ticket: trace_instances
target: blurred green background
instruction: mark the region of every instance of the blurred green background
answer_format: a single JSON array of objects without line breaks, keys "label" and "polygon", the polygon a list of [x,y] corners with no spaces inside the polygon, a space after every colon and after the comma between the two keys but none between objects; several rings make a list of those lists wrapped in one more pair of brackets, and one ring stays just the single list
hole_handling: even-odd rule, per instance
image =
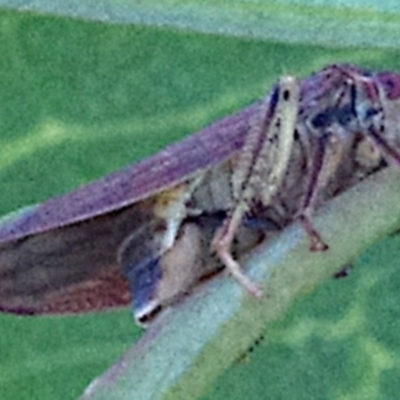
[{"label": "blurred green background", "polygon": [[[399,53],[394,50],[325,47],[195,33],[166,28],[115,25],[67,18],[0,10],[0,188],[0,215],[67,191],[153,153],[164,146],[262,97],[280,75],[289,73],[302,77],[330,63],[352,62],[374,69],[398,69]],[[362,256],[347,279],[330,281],[296,303],[288,315],[268,333],[268,344],[260,343],[248,356],[234,365],[218,380],[204,399],[395,399],[400,390],[400,314],[398,310],[400,278],[396,262],[400,239],[395,236],[384,240]],[[0,396],[1,400],[74,399],[82,392],[86,385],[121,355],[141,333],[126,310],[73,317],[42,317],[32,318],[0,315]]]}]

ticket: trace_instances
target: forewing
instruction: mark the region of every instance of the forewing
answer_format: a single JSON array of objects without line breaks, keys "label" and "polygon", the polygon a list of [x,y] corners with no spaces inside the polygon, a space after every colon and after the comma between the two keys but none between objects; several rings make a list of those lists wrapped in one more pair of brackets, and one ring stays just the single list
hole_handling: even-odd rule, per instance
[{"label": "forewing", "polygon": [[223,119],[187,138],[166,148],[153,156],[133,165],[93,182],[65,195],[48,200],[44,203],[30,209],[17,218],[11,218],[6,221],[0,221],[0,243],[3,243],[76,223],[129,206],[171,187],[204,170],[222,162],[240,149],[247,131],[250,118],[254,111],[254,105],[230,117]]}]

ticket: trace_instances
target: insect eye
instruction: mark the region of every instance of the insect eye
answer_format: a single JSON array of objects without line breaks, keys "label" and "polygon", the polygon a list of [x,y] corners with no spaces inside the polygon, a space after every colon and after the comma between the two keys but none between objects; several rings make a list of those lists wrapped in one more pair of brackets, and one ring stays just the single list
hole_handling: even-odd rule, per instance
[{"label": "insect eye", "polygon": [[331,125],[334,119],[334,113],[332,108],[329,108],[319,113],[312,118],[311,123],[314,128],[317,129],[325,128]]}]

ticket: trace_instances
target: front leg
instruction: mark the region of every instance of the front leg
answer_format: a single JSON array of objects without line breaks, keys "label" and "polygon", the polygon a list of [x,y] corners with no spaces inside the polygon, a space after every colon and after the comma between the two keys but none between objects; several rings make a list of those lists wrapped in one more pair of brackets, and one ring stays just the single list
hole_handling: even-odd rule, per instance
[{"label": "front leg", "polygon": [[[357,159],[357,162],[366,166],[377,164],[382,156],[390,164],[400,167],[400,154],[398,150],[389,139],[392,134],[389,117],[385,119],[385,111],[390,105],[391,99],[387,98],[384,90],[376,77],[362,74],[345,66],[334,66],[333,69],[340,72],[345,78],[341,89],[333,89],[332,95],[327,97],[327,102],[320,105],[317,113],[312,114],[312,118],[305,121],[309,136],[318,138],[310,163],[309,180],[304,200],[299,212],[299,217],[305,229],[311,240],[311,250],[318,251],[328,250],[327,246],[312,223],[312,215],[317,206],[319,195],[322,194],[330,179],[336,175],[338,167],[345,156],[344,149],[346,141],[353,140],[355,134],[361,134],[364,138],[356,151],[361,152],[361,146],[366,145],[370,148],[372,143],[373,148]],[[343,118],[346,114],[343,110],[347,110],[348,118]]]},{"label": "front leg", "polygon": [[251,207],[256,201],[260,201],[264,207],[270,205],[275,195],[280,188],[286,172],[292,152],[295,130],[298,116],[300,87],[298,81],[292,77],[283,77],[268,100],[260,105],[260,111],[251,122],[246,140],[233,171],[231,180],[233,192],[234,206],[230,215],[224,222],[222,227],[218,230],[212,242],[212,248],[217,254],[224,265],[239,283],[255,297],[262,297],[262,291],[242,270],[240,265],[233,256],[231,250],[233,241],[241,225],[246,212],[251,211]]}]

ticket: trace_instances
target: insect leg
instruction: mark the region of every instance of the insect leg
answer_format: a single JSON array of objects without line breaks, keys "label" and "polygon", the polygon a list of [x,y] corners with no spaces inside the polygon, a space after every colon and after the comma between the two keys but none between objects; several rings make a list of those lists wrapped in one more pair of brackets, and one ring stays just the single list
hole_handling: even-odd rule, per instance
[{"label": "insect leg", "polygon": [[240,284],[256,297],[260,297],[262,292],[255,283],[246,276],[242,270],[240,265],[234,258],[231,251],[233,241],[245,215],[257,201],[266,207],[271,204],[275,195],[280,188],[286,172],[291,156],[298,113],[300,88],[297,80],[292,77],[283,77],[267,101],[260,106],[260,113],[252,123],[232,176],[233,195],[235,203],[231,215],[224,222],[222,227],[217,232],[212,242],[212,249],[215,250],[222,262]]},{"label": "insect leg", "polygon": [[316,150],[314,154],[311,166],[311,172],[306,193],[299,215],[300,220],[311,241],[310,249],[313,251],[323,251],[328,249],[327,245],[323,240],[313,224],[311,219],[321,188],[325,185],[324,178],[327,175],[322,172],[327,169],[323,164],[327,165],[326,148],[326,137],[320,137],[318,141]]},{"label": "insect leg", "polygon": [[[333,97],[334,102],[326,105],[326,110],[320,114],[325,116],[327,121],[323,126],[321,120],[318,128],[312,123],[308,126],[308,130],[321,130],[321,133],[316,132],[308,136],[317,138],[311,160],[310,175],[305,197],[299,215],[301,221],[311,240],[311,250],[323,251],[328,248],[314,227],[311,218],[312,214],[316,207],[319,195],[326,186],[330,178],[334,176],[340,163],[344,156],[343,147],[350,136],[357,132],[369,138],[384,155],[395,160],[400,166],[400,155],[387,142],[380,133],[384,127],[383,120],[382,95],[378,87],[371,78],[345,68],[339,69],[346,76],[347,90],[342,94],[347,94],[347,101],[343,107],[339,96]],[[348,117],[348,121],[343,121],[343,115],[338,118],[345,108]]]},{"label": "insect leg", "polygon": [[[320,99],[320,104],[318,108],[318,114],[314,114],[312,119],[305,121],[306,131],[306,137],[315,138],[310,157],[309,176],[303,201],[299,211],[299,218],[303,226],[311,241],[310,250],[315,251],[324,251],[328,249],[328,245],[323,240],[318,232],[315,228],[312,221],[312,215],[318,203],[319,196],[330,180],[336,173],[340,164],[345,156],[344,152],[345,144],[348,140],[349,135],[353,134],[348,127],[349,121],[343,121],[343,110],[350,121],[356,121],[357,115],[356,111],[357,103],[354,94],[356,90],[349,89],[349,84],[354,87],[354,78],[349,75],[353,72],[334,65],[333,69],[337,70],[347,78],[342,84],[342,86],[333,90],[325,99]],[[343,106],[342,102],[345,95],[350,93],[350,101]]]},{"label": "insect leg", "polygon": [[212,247],[216,252],[224,265],[238,282],[255,297],[262,297],[262,292],[258,286],[248,277],[244,274],[240,265],[234,258],[231,252],[231,246],[237,231],[241,225],[246,209],[245,204],[241,203],[235,208],[233,213],[230,218],[225,219],[222,227],[217,232],[212,241]]}]

